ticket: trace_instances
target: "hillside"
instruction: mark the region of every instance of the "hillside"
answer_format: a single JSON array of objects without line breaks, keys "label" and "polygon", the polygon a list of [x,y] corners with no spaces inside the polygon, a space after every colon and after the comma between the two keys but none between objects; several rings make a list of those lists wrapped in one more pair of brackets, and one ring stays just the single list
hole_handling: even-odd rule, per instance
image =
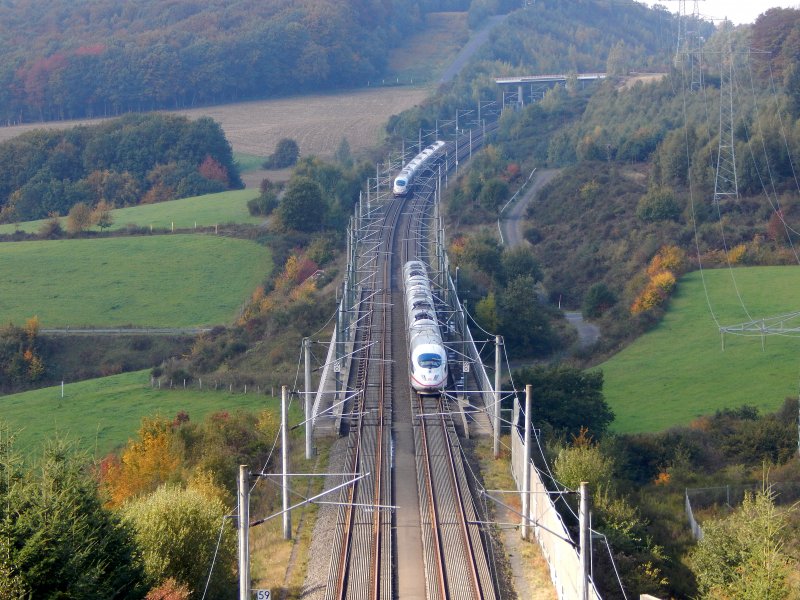
[{"label": "hillside", "polygon": [[168,4],[155,0],[144,0],[131,5],[113,1],[12,1],[0,3],[0,123],[116,115],[130,111],[177,108],[364,85],[386,73],[388,53],[420,24],[426,12],[467,9],[467,2],[441,0],[347,0],[276,0],[268,2],[246,0],[232,4],[224,1],[173,0]]},{"label": "hillside", "polygon": [[8,242],[0,244],[0,276],[5,283],[0,290],[0,304],[4,320],[19,323],[35,315],[45,327],[110,326],[179,327],[210,326],[230,323],[236,318],[238,309],[254,288],[270,274],[272,267],[271,256],[267,249],[250,241],[211,235],[156,235],[91,239]]},{"label": "hillside", "polygon": [[797,266],[705,270],[702,276],[696,271],[680,279],[668,309],[658,325],[609,360],[599,365],[604,375],[604,393],[616,416],[612,429],[621,433],[660,431],[681,425],[686,426],[701,416],[746,405],[755,407],[765,413],[777,411],[788,397],[797,395],[797,371],[796,350],[800,340],[793,335],[765,337],[763,341],[759,336],[744,337],[728,334],[722,337],[716,324],[730,326],[750,320],[745,309],[756,319],[778,316],[797,310],[792,299],[800,295]]}]

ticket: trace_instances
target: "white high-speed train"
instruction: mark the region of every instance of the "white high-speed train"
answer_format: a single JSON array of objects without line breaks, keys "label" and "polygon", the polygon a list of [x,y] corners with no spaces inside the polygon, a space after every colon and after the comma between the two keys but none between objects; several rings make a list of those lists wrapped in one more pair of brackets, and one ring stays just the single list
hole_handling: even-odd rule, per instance
[{"label": "white high-speed train", "polygon": [[404,264],[403,272],[406,318],[410,359],[410,384],[419,394],[437,394],[444,388],[447,380],[447,355],[442,341],[441,334],[436,315],[431,286],[424,263],[420,261],[410,261]]},{"label": "white high-speed train", "polygon": [[433,165],[442,153],[446,143],[442,141],[436,141],[414,157],[400,172],[394,180],[393,189],[393,193],[394,197],[406,197],[413,189],[413,183],[416,178],[427,170],[432,169]]}]

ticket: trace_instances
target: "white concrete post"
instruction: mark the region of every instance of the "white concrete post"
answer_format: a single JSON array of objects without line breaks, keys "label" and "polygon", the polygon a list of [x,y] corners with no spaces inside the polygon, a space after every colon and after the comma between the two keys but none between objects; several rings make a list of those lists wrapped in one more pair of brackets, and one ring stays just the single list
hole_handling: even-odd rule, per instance
[{"label": "white concrete post", "polygon": [[250,595],[249,537],[249,474],[247,465],[240,465],[239,469],[238,486],[238,551],[239,573],[239,600],[251,600]]},{"label": "white concrete post", "polygon": [[493,418],[493,455],[496,460],[500,454],[500,438],[501,416],[500,408],[501,396],[501,359],[503,343],[503,337],[497,334],[496,339],[495,370],[495,386]]},{"label": "white concrete post", "polygon": [[589,494],[587,482],[580,482],[580,507],[579,514],[580,546],[579,550],[580,564],[579,600],[588,600],[589,570],[589,543],[590,539],[589,522]]},{"label": "white concrete post", "polygon": [[313,409],[312,401],[311,380],[310,339],[306,337],[303,341],[304,353],[304,370],[305,392],[305,399],[304,406],[306,454],[306,460],[311,459],[313,452],[312,444],[313,428],[313,422],[311,417],[311,413]]},{"label": "white concrete post", "polygon": [[281,419],[282,451],[282,489],[283,511],[283,531],[284,539],[290,540],[292,536],[291,531],[291,514],[289,510],[289,493],[288,472],[289,468],[288,425],[288,417],[287,413],[288,403],[288,391],[286,386],[282,386]]},{"label": "white concrete post", "polygon": [[522,515],[521,537],[526,540],[528,536],[530,514],[530,495],[531,463],[530,459],[531,453],[531,420],[532,398],[533,393],[531,384],[526,384],[526,392],[524,422],[525,431],[524,434],[524,461],[522,489]]}]

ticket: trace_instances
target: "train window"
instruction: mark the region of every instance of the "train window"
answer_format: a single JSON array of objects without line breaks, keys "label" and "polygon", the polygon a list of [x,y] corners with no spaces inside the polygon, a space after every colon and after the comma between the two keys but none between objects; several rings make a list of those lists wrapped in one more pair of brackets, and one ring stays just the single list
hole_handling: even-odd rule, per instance
[{"label": "train window", "polygon": [[418,276],[424,277],[425,275],[425,273],[419,270],[414,270],[409,273],[409,277],[413,277]]},{"label": "train window", "polygon": [[420,313],[415,314],[414,319],[415,317],[415,321],[422,320],[433,320],[431,315],[428,313],[424,312],[420,312]]},{"label": "train window", "polygon": [[428,310],[432,309],[432,308],[431,304],[427,301],[416,301],[418,302],[414,302],[413,307],[414,310],[421,309],[428,309]]},{"label": "train window", "polygon": [[439,354],[433,353],[422,353],[418,358],[418,363],[420,367],[425,368],[439,368],[442,364],[442,358]]}]

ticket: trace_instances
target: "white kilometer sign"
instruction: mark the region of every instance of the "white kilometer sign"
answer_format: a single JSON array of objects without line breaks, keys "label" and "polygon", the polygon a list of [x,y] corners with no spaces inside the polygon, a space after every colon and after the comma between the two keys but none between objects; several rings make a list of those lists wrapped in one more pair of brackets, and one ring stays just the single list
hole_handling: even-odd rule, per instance
[{"label": "white kilometer sign", "polygon": [[256,597],[256,600],[270,600],[272,599],[271,592],[270,590],[251,590],[255,593]]}]

